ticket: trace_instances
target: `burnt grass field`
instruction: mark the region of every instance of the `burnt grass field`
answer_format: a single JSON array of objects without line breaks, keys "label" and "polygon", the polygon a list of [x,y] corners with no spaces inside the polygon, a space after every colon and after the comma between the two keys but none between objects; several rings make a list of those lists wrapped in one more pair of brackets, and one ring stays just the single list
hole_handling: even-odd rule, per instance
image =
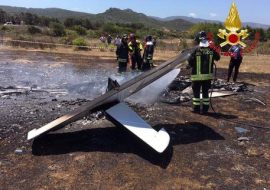
[{"label": "burnt grass field", "polygon": [[[102,113],[95,113],[73,123],[58,131],[53,132],[31,141],[26,140],[27,133],[33,128],[37,128],[69,112],[90,101],[92,98],[72,97],[64,99],[46,91],[39,91],[27,90],[18,91],[12,81],[4,79],[10,77],[5,68],[20,57],[30,61],[41,59],[48,59],[59,62],[53,68],[70,61],[71,56],[58,55],[49,57],[43,53],[15,52],[11,53],[3,51],[0,58],[1,70],[1,93],[8,89],[11,93],[2,93],[0,99],[0,189],[45,189],[166,189],[256,189],[267,190],[270,186],[270,128],[269,123],[270,111],[270,74],[250,73],[240,73],[239,81],[245,81],[254,92],[238,92],[237,95],[212,99],[212,103],[218,115],[211,110],[209,115],[199,115],[191,113],[191,101],[177,104],[167,104],[158,102],[150,106],[131,105],[131,107],[156,129],[165,128],[171,137],[170,145],[164,153],[158,154],[121,126],[116,126],[107,120]],[[110,64],[96,58],[80,57],[80,69],[86,63],[89,70],[95,62],[95,67],[107,70],[116,70],[116,65],[112,59]],[[226,69],[218,69],[218,78],[226,79]],[[181,75],[187,75],[187,71],[183,71]],[[32,84],[28,84],[33,88],[38,89]],[[265,105],[257,101],[255,99],[261,100]],[[1,56],[8,53],[7,57]]]}]

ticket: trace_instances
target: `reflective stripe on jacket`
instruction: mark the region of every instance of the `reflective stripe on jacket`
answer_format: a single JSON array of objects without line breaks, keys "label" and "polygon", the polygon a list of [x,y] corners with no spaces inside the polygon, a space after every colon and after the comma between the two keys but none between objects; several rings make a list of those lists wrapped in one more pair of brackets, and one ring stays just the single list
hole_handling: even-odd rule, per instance
[{"label": "reflective stripe on jacket", "polygon": [[128,45],[130,53],[131,52],[134,54],[140,53],[143,49],[143,46],[141,42],[137,40],[136,39],[136,43],[129,42]]},{"label": "reflective stripe on jacket", "polygon": [[128,62],[128,59],[124,59],[118,58],[118,62]]},{"label": "reflective stripe on jacket", "polygon": [[218,61],[220,59],[220,55],[209,47],[199,47],[201,48],[197,48],[191,55],[188,61],[189,61],[189,65],[191,66],[192,70],[191,80],[194,81],[198,81],[209,80],[213,79],[213,66],[214,60]]},{"label": "reflective stripe on jacket", "polygon": [[146,42],[144,49],[144,53],[143,56],[144,62],[148,62],[147,61],[151,63],[153,63],[153,57],[154,49],[154,45],[152,41],[148,41],[150,42]]}]

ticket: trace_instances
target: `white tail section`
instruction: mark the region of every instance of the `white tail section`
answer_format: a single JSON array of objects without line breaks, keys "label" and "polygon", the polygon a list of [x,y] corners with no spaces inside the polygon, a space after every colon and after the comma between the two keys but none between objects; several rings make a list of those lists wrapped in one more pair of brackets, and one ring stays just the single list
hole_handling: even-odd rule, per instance
[{"label": "white tail section", "polygon": [[105,111],[108,114],[130,131],[159,153],[162,153],[167,147],[169,145],[170,137],[163,127],[160,131],[156,131],[139,116],[130,108],[124,103],[120,103],[116,105]]}]

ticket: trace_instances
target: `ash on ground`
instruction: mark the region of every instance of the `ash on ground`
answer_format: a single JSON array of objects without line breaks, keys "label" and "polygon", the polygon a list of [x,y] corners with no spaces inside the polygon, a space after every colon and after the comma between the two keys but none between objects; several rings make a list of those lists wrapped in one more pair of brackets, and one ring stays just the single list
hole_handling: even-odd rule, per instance
[{"label": "ash on ground", "polygon": [[[159,101],[164,103],[173,104],[179,104],[181,103],[190,101],[192,99],[193,95],[191,84],[192,84],[190,77],[186,76],[178,76],[159,97]],[[235,94],[240,93],[251,92],[255,91],[253,89],[253,85],[247,83],[241,82],[234,83],[232,82],[225,82],[227,81],[221,79],[217,79],[212,81],[212,85],[210,91],[209,90],[210,94],[212,90],[214,92],[219,92],[228,91],[235,92]]]}]

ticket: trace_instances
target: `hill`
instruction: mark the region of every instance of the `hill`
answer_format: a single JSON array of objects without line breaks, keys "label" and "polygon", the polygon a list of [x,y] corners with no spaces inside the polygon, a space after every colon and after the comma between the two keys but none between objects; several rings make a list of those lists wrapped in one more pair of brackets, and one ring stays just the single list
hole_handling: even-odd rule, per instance
[{"label": "hill", "polygon": [[35,14],[39,16],[53,17],[58,19],[62,21],[69,17],[78,18],[86,18],[90,19],[93,18],[94,15],[93,14],[80,12],[73,11],[57,8],[48,8],[44,9],[38,8],[30,8],[18,7],[4,6],[0,6],[0,10],[1,9],[10,14],[18,14],[23,12],[24,13],[28,12],[29,13]]},{"label": "hill", "polygon": [[[162,21],[171,21],[177,19],[181,19],[195,24],[200,23],[215,23],[219,24],[219,23],[223,24],[224,21],[212,20],[198,18],[183,16],[172,16],[170,17],[163,18],[155,17],[151,17],[153,18]],[[258,23],[250,22],[244,22],[242,23],[244,27],[249,26],[253,28],[261,28],[266,29],[270,28],[270,25]]]},{"label": "hill", "polygon": [[101,22],[108,23],[106,22],[119,23],[142,23],[144,26],[152,28],[165,28],[171,30],[176,30],[180,31],[185,30],[189,28],[193,25],[191,22],[186,21],[182,19],[178,19],[166,21],[161,21],[153,18],[142,13],[138,13],[133,11],[129,9],[122,10],[117,8],[111,8],[107,10],[103,13],[97,14],[92,14],[73,11],[55,8],[38,9],[34,8],[13,7],[7,6],[0,6],[0,10],[1,9],[10,14],[18,14],[22,12],[27,12],[41,16],[52,17],[59,19],[60,21],[64,21],[67,18],[86,18],[91,20],[91,22]]},{"label": "hill", "polygon": [[[64,21],[66,19],[71,17],[74,18],[86,18],[94,22],[102,22],[107,23],[105,22],[122,23],[142,23],[147,27],[160,28],[164,28],[172,30],[186,30],[194,24],[207,22],[208,23],[223,23],[223,21],[202,19],[200,18],[196,18],[185,16],[172,16],[164,18],[155,17],[146,15],[142,13],[138,13],[133,11],[134,10],[128,9],[123,10],[116,8],[111,8],[107,10],[103,13],[97,14],[93,14],[62,9],[58,8],[47,8],[43,9],[39,8],[26,8],[22,7],[2,6],[0,4],[0,9],[1,9],[10,14],[18,14],[22,12],[26,13],[27,12],[41,16],[52,17],[59,19],[60,21]],[[249,22],[243,22],[243,26],[249,26],[253,28],[262,28],[266,29],[270,27],[270,25],[263,24],[259,23]]]}]

